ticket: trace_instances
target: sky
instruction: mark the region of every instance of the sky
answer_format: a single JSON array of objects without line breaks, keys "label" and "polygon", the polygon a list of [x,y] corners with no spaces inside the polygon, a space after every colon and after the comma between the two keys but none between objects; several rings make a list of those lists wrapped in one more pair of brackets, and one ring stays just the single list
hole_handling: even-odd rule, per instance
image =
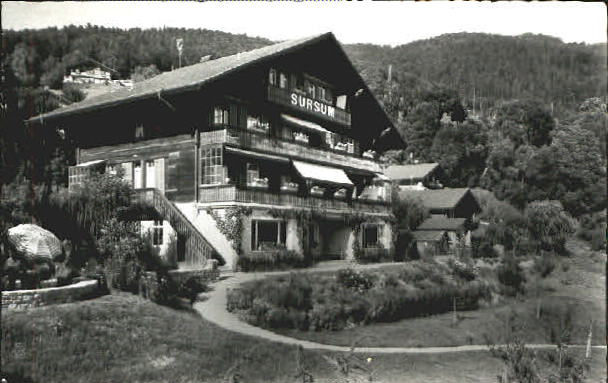
[{"label": "sky", "polygon": [[2,28],[7,29],[33,29],[55,26],[95,24],[110,27],[131,28],[175,27],[200,28],[264,37],[275,41],[297,38],[332,31],[342,43],[370,43],[394,46],[447,33],[464,32],[480,32],[513,35],[525,33],[545,34],[560,38],[566,42],[599,43],[607,40],[606,7],[600,2],[591,3],[572,1],[531,2],[484,2],[440,1],[412,2],[408,1],[376,2],[366,0],[349,2],[339,1],[237,1],[171,2],[122,1],[110,2],[22,2],[2,1]]}]

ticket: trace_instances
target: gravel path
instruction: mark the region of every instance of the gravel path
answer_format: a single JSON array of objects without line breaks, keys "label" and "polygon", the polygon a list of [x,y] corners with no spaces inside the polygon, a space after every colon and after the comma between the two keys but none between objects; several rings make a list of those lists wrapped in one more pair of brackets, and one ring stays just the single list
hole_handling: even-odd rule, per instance
[{"label": "gravel path", "polygon": [[[349,351],[350,347],[323,344],[294,338],[274,333],[268,330],[253,326],[240,320],[226,309],[227,299],[227,290],[238,287],[243,282],[259,279],[263,279],[269,276],[289,273],[289,271],[275,272],[245,273],[240,272],[224,274],[221,280],[212,285],[213,290],[206,294],[206,300],[202,302],[196,302],[193,307],[207,320],[227,330],[251,336],[255,336],[272,341],[292,345],[300,345],[306,349],[313,349],[329,351],[345,352]],[[489,351],[488,347],[484,345],[465,345],[461,346],[437,347],[357,347],[354,352],[370,354],[396,353],[411,354],[428,354],[458,352]],[[356,265],[341,261],[328,263],[302,271],[309,272],[328,271],[337,270],[346,266],[350,266],[362,269],[375,268],[390,265],[390,264]],[[553,349],[556,345],[548,344],[531,344],[526,347],[537,349]],[[606,349],[606,346],[593,346],[594,349]],[[585,347],[583,344],[569,347]]]}]

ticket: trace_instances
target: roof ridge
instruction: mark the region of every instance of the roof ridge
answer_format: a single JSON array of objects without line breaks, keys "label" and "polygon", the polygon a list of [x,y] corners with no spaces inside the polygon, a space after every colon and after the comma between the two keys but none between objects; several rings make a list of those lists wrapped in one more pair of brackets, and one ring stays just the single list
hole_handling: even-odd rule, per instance
[{"label": "roof ridge", "polygon": [[[48,112],[31,117],[26,121],[31,122],[46,118],[69,114],[78,111],[85,111],[92,108],[108,106],[132,98],[131,101],[152,96],[159,92],[184,90],[193,86],[201,85],[216,78],[243,66],[249,65],[269,57],[283,53],[288,50],[295,49],[304,44],[308,44],[324,38],[336,38],[331,31],[297,39],[286,40],[246,51],[238,52],[234,54],[220,57],[216,59],[190,65],[170,71],[164,72],[158,75],[135,84],[132,89],[120,89],[114,92],[107,92]],[[162,81],[187,73],[205,68],[212,68],[219,63],[229,63],[223,70],[192,81],[181,81],[185,83],[171,89]],[[262,52],[267,49],[269,53],[256,58],[256,53]],[[242,62],[237,61],[242,56]],[[152,88],[146,90],[146,86]],[[111,93],[114,97],[108,97]]]}]

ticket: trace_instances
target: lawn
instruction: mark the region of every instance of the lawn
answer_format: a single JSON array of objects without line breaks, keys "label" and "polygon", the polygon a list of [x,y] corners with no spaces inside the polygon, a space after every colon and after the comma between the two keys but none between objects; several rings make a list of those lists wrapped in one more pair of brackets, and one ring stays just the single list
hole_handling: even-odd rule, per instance
[{"label": "lawn", "polygon": [[[295,382],[293,377],[296,370],[296,347],[266,341],[229,332],[203,320],[195,313],[170,309],[128,294],[118,293],[83,302],[52,306],[21,312],[2,312],[2,370],[4,374],[23,375],[37,382],[222,382],[227,371],[239,360],[243,360],[241,372],[244,382]],[[408,382],[495,382],[502,363],[485,352],[431,355],[362,355],[366,359],[370,356],[369,368],[375,371],[374,381],[387,383]],[[314,374],[316,382],[335,382],[336,373],[323,356],[336,354],[317,351],[306,351],[303,358],[305,367]],[[590,377],[597,382],[605,373],[605,352],[595,352]],[[8,382],[23,381],[9,376]],[[242,359],[247,352],[251,355],[250,359]]]}]

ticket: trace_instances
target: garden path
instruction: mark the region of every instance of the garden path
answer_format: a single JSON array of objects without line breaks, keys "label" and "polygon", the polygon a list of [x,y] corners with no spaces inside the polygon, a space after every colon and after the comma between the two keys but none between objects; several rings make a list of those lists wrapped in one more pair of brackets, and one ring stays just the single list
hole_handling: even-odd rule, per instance
[{"label": "garden path", "polygon": [[[276,271],[274,272],[231,272],[223,273],[219,281],[211,285],[212,291],[205,294],[206,300],[195,303],[193,307],[205,319],[227,330],[251,336],[256,336],[267,340],[292,345],[299,345],[306,349],[345,352],[351,351],[349,347],[324,344],[284,336],[265,329],[254,326],[242,321],[235,315],[227,311],[227,290],[238,287],[241,283],[258,279],[263,279],[269,276],[287,274],[292,271]],[[463,345],[461,346],[437,347],[357,347],[354,351],[358,353],[375,354],[395,353],[400,354],[427,354],[480,351],[490,351],[487,345]],[[298,271],[309,272],[332,271],[347,267],[358,269],[369,269],[394,265],[394,263],[388,263],[361,265],[348,261],[331,261],[321,263],[313,267]],[[557,347],[552,344],[530,344],[526,346],[535,349],[551,349]],[[606,349],[606,346],[593,346],[594,349]],[[585,347],[583,344],[569,347]]]}]

